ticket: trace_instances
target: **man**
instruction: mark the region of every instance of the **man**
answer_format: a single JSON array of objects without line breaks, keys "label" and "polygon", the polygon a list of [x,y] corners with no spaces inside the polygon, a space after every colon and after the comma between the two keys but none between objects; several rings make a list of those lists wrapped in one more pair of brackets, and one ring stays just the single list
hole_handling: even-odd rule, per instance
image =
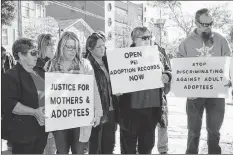
[{"label": "man", "polygon": [[[220,136],[220,132],[219,132],[223,122],[225,110],[225,98],[188,98],[186,107],[188,126],[188,134],[187,147],[186,154],[197,154],[199,145],[201,127],[202,123],[202,118],[204,109],[206,109],[206,123],[208,135],[208,141],[207,139],[208,147],[208,154],[221,154],[221,148],[219,145]],[[214,56],[230,56],[231,54],[230,48],[226,39],[219,34],[212,31],[213,20],[209,12],[209,10],[204,8],[197,11],[195,17],[195,23],[197,27],[190,36],[185,39],[180,45],[179,48],[178,57]]]}]

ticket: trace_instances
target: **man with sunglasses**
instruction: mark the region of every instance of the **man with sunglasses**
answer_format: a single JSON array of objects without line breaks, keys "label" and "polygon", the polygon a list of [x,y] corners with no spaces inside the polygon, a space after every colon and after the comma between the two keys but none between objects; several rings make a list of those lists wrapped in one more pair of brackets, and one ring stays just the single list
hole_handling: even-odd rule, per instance
[{"label": "man with sunglasses", "polygon": [[[197,154],[198,150],[202,120],[204,109],[206,110],[206,123],[208,135],[207,144],[208,142],[208,154],[221,154],[221,148],[219,145],[220,136],[220,132],[219,132],[223,122],[225,110],[225,98],[188,98],[186,106],[187,117],[188,127],[188,134],[187,147],[186,154]],[[230,48],[226,39],[218,33],[212,32],[212,28],[213,20],[210,14],[208,9],[204,8],[197,11],[195,17],[195,22],[197,27],[192,34],[185,39],[180,45],[179,48],[178,57],[196,57],[201,56],[199,57],[209,56],[207,57],[216,56],[230,56],[231,52]]]}]

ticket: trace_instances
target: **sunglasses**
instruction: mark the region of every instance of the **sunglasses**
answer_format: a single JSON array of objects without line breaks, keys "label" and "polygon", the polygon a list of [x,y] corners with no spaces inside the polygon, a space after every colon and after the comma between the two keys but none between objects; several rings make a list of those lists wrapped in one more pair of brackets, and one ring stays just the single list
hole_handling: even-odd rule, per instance
[{"label": "sunglasses", "polygon": [[213,21],[209,23],[205,23],[197,22],[200,24],[204,27],[209,27],[213,25]]},{"label": "sunglasses", "polygon": [[29,52],[31,56],[38,56],[38,53],[39,51],[35,49],[28,51],[28,54]]},{"label": "sunglasses", "polygon": [[141,36],[143,37],[138,37],[136,38],[140,38],[144,41],[149,40],[153,37],[151,36]]}]

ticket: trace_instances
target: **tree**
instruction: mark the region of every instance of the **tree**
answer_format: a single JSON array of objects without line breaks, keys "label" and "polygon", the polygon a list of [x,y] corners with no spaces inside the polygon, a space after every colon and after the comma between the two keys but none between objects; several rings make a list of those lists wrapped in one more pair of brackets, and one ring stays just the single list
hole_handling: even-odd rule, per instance
[{"label": "tree", "polygon": [[47,17],[42,19],[41,19],[40,23],[42,24],[39,25],[35,24],[35,22],[39,23],[37,22],[39,21],[35,21],[34,23],[30,23],[29,25],[25,27],[24,32],[24,36],[32,39],[36,39],[37,36],[42,33],[50,33],[54,38],[58,38],[58,30],[59,30],[58,26],[58,22],[52,17]]},{"label": "tree", "polygon": [[2,0],[1,5],[1,19],[2,25],[8,25],[10,26],[12,21],[13,21],[16,15],[16,2],[14,1],[10,1]]}]

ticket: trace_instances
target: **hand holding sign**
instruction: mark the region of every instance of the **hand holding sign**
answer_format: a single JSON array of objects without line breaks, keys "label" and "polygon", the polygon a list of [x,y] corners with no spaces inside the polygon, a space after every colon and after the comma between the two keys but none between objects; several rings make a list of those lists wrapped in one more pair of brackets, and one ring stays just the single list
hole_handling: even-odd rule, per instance
[{"label": "hand holding sign", "polygon": [[95,125],[92,126],[95,127],[99,125],[100,123],[100,121],[101,117],[94,117],[93,121],[90,123]]},{"label": "hand holding sign", "polygon": [[229,80],[228,84],[224,85],[224,87],[228,87],[228,88],[232,87],[232,84],[230,80]]},{"label": "hand holding sign", "polygon": [[165,84],[169,82],[169,78],[167,74],[162,74],[162,82]]},{"label": "hand holding sign", "polygon": [[45,125],[45,121],[44,110],[45,107],[40,107],[36,109],[35,112],[34,116],[37,120],[40,126],[44,126]]}]

